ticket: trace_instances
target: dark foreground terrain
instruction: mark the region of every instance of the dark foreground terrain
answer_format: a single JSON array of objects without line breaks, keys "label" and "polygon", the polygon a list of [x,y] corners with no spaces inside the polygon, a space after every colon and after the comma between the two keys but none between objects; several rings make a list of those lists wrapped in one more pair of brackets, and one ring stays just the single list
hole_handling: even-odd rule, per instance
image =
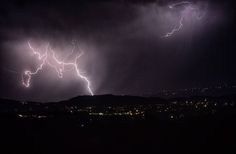
[{"label": "dark foreground terrain", "polygon": [[1,100],[0,105],[0,138],[1,142],[0,147],[0,153],[29,153],[33,154],[56,153],[139,153],[221,153],[225,154],[229,153],[236,154],[236,128],[235,123],[236,115],[235,96],[217,97],[198,97],[171,99],[167,100],[156,98],[148,98],[124,96],[108,96],[83,97],[79,97],[66,101],[54,103],[37,103],[20,101]]}]

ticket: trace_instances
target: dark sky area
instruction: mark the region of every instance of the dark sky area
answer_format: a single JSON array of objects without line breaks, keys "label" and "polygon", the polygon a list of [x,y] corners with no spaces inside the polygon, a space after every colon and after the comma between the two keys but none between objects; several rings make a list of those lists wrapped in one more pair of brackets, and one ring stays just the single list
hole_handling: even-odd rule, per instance
[{"label": "dark sky area", "polygon": [[[172,9],[167,6],[181,1],[160,0],[155,1],[151,0],[129,0],[93,1],[89,0],[75,1],[68,0],[64,1],[39,1],[9,0],[1,1],[0,12],[0,97],[5,98],[48,101],[65,99],[80,95],[88,95],[85,82],[74,75],[73,72],[67,73],[63,79],[59,78],[54,70],[47,66],[36,75],[32,76],[31,85],[28,89],[22,85],[22,74],[25,69],[33,70],[40,64],[31,54],[27,43],[29,39],[33,46],[42,50],[47,42],[57,53],[60,59],[71,51],[74,41],[84,53],[78,65],[81,71],[90,81],[94,94],[125,94],[138,95],[153,94],[162,89],[175,89],[189,87],[198,87],[212,85],[220,83],[236,84],[235,26],[235,9],[233,1],[228,0],[224,1],[208,0],[202,1],[192,0],[188,1],[194,9],[186,10],[187,5],[179,5]],[[179,24],[180,17],[184,15],[182,29],[167,38],[162,37]],[[200,20],[196,16],[201,16]]]}]

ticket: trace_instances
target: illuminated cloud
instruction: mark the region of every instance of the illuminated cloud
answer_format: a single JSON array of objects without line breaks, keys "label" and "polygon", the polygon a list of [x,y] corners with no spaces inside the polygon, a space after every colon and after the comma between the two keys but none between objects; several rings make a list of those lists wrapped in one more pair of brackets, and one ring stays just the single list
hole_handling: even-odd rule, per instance
[{"label": "illuminated cloud", "polygon": [[[81,4],[76,1],[66,7],[62,2],[53,3],[45,2],[27,2],[23,6],[7,2],[0,6],[1,10],[0,36],[1,62],[1,97],[31,100],[46,101],[67,99],[78,95],[99,94],[127,94],[138,95],[154,93],[163,88],[175,88],[180,85],[184,86],[202,77],[205,82],[214,76],[217,80],[221,79],[220,69],[212,73],[203,69],[212,70],[223,67],[222,62],[228,68],[229,58],[222,59],[222,51],[232,52],[231,46],[236,46],[230,40],[233,29],[228,22],[234,19],[229,6],[213,1],[151,1],[137,3],[129,2],[110,2],[104,1],[95,3],[90,1]],[[31,49],[40,49],[41,61]],[[23,84],[31,88],[22,87],[22,71],[23,73]],[[83,50],[84,54],[78,59],[76,58]],[[37,72],[44,60],[46,64]],[[218,56],[203,56],[210,59],[201,57],[205,54]],[[49,42],[48,53],[44,55]],[[76,71],[76,66],[79,71],[79,77]],[[74,40],[78,41],[75,48]],[[32,48],[28,46],[29,39]],[[52,49],[56,54],[51,54]],[[217,78],[215,74],[220,74]],[[87,81],[82,76],[87,77]],[[67,65],[64,63],[72,63]]]},{"label": "illuminated cloud", "polygon": [[[88,91],[91,94],[89,95],[94,95],[92,91],[91,84],[89,80],[86,76],[82,75],[79,69],[78,65],[78,61],[81,56],[82,56],[83,52],[77,56],[78,55],[74,55],[75,46],[72,47],[72,49],[71,53],[61,60],[58,59],[56,53],[51,49],[50,44],[49,44],[45,46],[45,50],[42,54],[39,50],[34,49],[30,43],[29,41],[28,43],[29,47],[35,56],[37,56],[38,60],[41,61],[41,64],[37,67],[35,71],[25,70],[22,76],[22,84],[26,87],[30,87],[31,81],[32,76],[36,75],[42,70],[45,65],[48,65],[54,69],[57,73],[59,78],[63,78],[63,74],[66,73],[66,67],[68,67],[74,69],[79,78],[83,79],[86,82]],[[65,62],[69,56],[75,56],[74,61],[70,62]]]}]

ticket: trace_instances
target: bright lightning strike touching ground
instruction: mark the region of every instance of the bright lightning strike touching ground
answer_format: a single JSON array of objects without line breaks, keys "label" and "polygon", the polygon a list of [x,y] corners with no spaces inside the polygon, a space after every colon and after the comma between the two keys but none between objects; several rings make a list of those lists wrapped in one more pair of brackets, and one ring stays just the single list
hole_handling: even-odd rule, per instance
[{"label": "bright lightning strike touching ground", "polygon": [[[80,78],[86,83],[87,89],[90,94],[90,95],[94,95],[94,94],[91,87],[91,83],[87,77],[81,74],[81,73],[78,67],[78,61],[81,56],[82,56],[83,52],[80,55],[76,56],[73,62],[66,62],[64,61],[66,58],[62,61],[61,61],[57,58],[55,53],[51,48],[49,44],[46,46],[45,51],[42,55],[41,52],[34,48],[32,46],[28,40],[28,45],[30,49],[33,53],[38,59],[40,61],[40,65],[34,71],[26,70],[24,72],[22,76],[22,84],[26,87],[30,87],[31,83],[32,76],[36,75],[42,70],[45,65],[51,66],[57,73],[59,78],[63,78],[63,74],[65,71],[65,66],[69,67],[72,69],[74,69],[78,77]],[[73,54],[75,48],[73,46],[72,52],[66,57],[68,57],[72,54]]]}]

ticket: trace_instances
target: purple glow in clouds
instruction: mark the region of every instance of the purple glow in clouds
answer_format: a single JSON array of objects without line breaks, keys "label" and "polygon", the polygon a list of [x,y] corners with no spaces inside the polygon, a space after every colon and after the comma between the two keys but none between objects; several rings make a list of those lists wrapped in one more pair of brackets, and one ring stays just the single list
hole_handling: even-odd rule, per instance
[{"label": "purple glow in clouds", "polygon": [[[45,48],[46,51],[42,54],[31,46],[30,42],[28,42],[28,45],[31,50],[33,53],[33,55],[37,56],[38,59],[41,63],[36,69],[35,71],[25,70],[22,76],[22,84],[26,87],[30,87],[31,83],[31,79],[33,75],[37,75],[38,74],[40,70],[42,70],[45,65],[47,65],[53,68],[54,68],[57,73],[59,78],[63,78],[63,74],[65,71],[65,66],[67,66],[75,70],[78,77],[82,79],[87,85],[87,89],[90,94],[90,95],[94,95],[91,89],[91,84],[89,80],[86,76],[82,75],[78,67],[77,60],[82,56],[83,52],[77,56],[75,58],[74,62],[64,62],[65,59],[61,61],[57,58],[55,52],[51,49],[49,43]],[[72,51],[69,56],[73,54],[75,48],[73,48]]]},{"label": "purple glow in clouds", "polygon": [[166,33],[163,37],[168,38],[166,37],[170,37],[183,28],[184,24],[184,20],[188,18],[200,20],[205,16],[205,13],[201,13],[199,7],[199,6],[188,1],[183,1],[181,2],[180,2],[169,5],[169,9],[174,10],[172,9],[177,9],[179,7],[183,7],[183,10],[181,10],[180,15],[179,21],[177,25],[175,26],[174,27],[171,31]]}]

